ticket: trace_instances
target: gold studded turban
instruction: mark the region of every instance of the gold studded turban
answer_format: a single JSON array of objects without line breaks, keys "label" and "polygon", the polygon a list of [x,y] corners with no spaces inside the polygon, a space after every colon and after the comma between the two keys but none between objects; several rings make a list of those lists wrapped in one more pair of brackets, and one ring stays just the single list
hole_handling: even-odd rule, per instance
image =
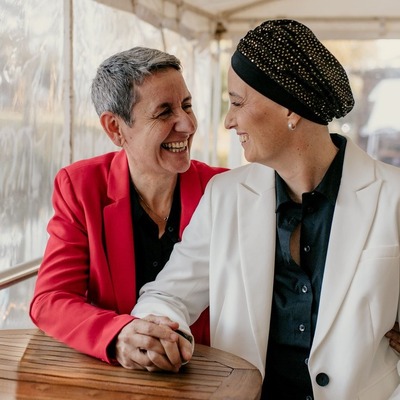
[{"label": "gold studded turban", "polygon": [[305,118],[314,122],[326,125],[334,118],[344,117],[353,108],[354,100],[346,72],[339,62],[316,37],[308,27],[296,21],[283,19],[266,21],[254,29],[249,31],[240,41],[231,61],[232,68],[240,78],[253,88],[265,96]]}]

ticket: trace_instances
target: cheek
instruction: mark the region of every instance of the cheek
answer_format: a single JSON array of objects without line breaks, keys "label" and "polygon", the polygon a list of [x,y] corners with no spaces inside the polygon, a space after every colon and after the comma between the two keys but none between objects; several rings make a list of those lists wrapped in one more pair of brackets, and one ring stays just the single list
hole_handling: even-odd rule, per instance
[{"label": "cheek", "polygon": [[256,133],[258,137],[258,135],[267,129],[270,122],[270,117],[269,119],[266,113],[256,112],[248,112],[242,116],[242,120],[245,121],[246,126],[246,130],[250,133]]},{"label": "cheek", "polygon": [[271,121],[272,117],[273,117],[273,113],[272,113],[268,110],[266,110],[262,107],[255,107],[250,113],[250,118],[251,118],[259,123],[264,123],[267,121]]}]

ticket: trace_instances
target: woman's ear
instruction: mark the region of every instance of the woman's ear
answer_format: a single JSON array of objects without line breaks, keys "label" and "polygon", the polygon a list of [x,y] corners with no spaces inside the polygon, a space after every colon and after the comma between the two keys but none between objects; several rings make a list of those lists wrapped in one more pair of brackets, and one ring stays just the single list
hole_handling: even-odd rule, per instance
[{"label": "woman's ear", "polygon": [[113,143],[118,147],[122,147],[123,143],[123,136],[121,130],[121,123],[119,118],[111,112],[107,111],[101,114],[100,118],[100,122],[104,130]]},{"label": "woman's ear", "polygon": [[302,117],[297,114],[289,109],[287,111],[287,117],[288,125],[290,130],[294,130],[295,128],[298,124]]}]

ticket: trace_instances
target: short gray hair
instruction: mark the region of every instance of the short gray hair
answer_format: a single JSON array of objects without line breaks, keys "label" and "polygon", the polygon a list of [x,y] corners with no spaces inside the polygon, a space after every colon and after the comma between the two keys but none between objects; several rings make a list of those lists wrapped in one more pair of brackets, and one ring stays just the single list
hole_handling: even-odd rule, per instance
[{"label": "short gray hair", "polygon": [[132,109],[137,102],[138,98],[135,88],[141,85],[146,77],[157,71],[165,69],[171,68],[181,71],[182,67],[179,59],[172,55],[158,50],[144,47],[134,47],[134,48],[118,53],[110,57],[101,63],[93,80],[91,87],[91,98],[97,113],[100,116],[103,112],[108,111],[120,116],[130,127],[133,122]]}]

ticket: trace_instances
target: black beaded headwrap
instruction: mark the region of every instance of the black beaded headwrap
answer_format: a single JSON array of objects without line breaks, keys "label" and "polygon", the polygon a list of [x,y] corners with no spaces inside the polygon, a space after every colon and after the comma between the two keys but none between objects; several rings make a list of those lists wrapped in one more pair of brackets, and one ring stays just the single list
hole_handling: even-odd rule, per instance
[{"label": "black beaded headwrap", "polygon": [[311,30],[296,20],[268,20],[247,33],[245,37],[241,39],[231,60],[232,68],[240,78],[253,88],[265,96],[303,117],[316,123],[326,125],[334,118],[340,118],[346,115],[354,106],[354,100],[346,72],[339,62],[315,36]]}]

